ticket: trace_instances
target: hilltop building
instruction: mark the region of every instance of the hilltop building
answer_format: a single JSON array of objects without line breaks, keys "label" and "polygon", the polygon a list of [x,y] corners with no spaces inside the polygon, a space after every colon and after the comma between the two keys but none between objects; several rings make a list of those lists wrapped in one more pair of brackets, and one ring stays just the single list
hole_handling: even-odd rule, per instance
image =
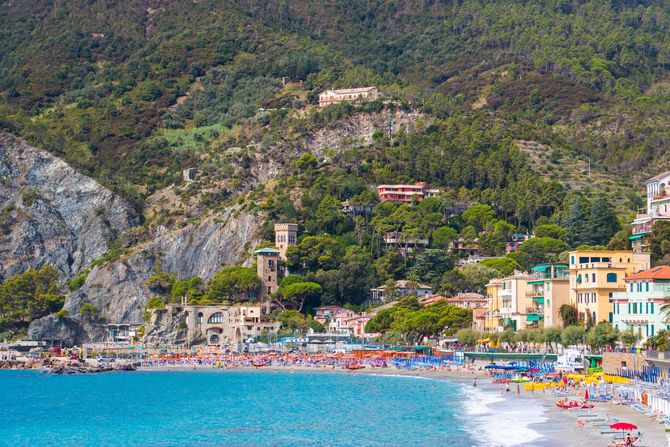
[{"label": "hilltop building", "polygon": [[353,102],[358,100],[373,101],[380,97],[380,92],[376,87],[373,86],[369,87],[355,88],[334,90],[330,89],[319,94],[319,107],[325,107],[329,105],[345,102]]},{"label": "hilltop building", "polygon": [[278,263],[280,254],[279,250],[272,248],[265,248],[256,250],[257,260],[257,274],[261,281],[260,293],[259,296],[262,301],[267,299],[271,294],[277,290],[278,286]]},{"label": "hilltop building", "polygon": [[292,223],[278,223],[274,225],[275,235],[275,245],[279,250],[279,255],[282,260],[286,261],[286,252],[289,246],[293,246],[297,244],[297,240],[298,224]]},{"label": "hilltop building", "polygon": [[654,336],[662,329],[670,329],[665,320],[667,316],[661,312],[661,307],[670,297],[670,266],[659,266],[631,275],[624,279],[625,285],[625,291],[613,293],[612,302],[613,325],[621,331],[632,328],[642,343],[649,337]]},{"label": "hilltop building", "polygon": [[342,201],[340,211],[345,214],[354,217],[358,215],[367,215],[372,213],[374,209],[374,206],[370,204],[359,204],[348,201]]},{"label": "hilltop building", "polygon": [[644,213],[638,214],[632,223],[632,234],[629,238],[634,252],[639,253],[648,253],[650,248],[653,226],[655,222],[665,220],[670,220],[670,170],[649,179],[645,183],[647,192],[646,209]]},{"label": "hilltop building", "polygon": [[468,263],[477,263],[484,259],[481,254],[481,246],[478,239],[470,241],[460,237],[451,242],[449,246],[448,251],[459,257],[464,257],[473,258]]},{"label": "hilltop building", "polygon": [[399,280],[395,282],[392,296],[389,296],[389,291],[385,285],[384,285],[371,289],[371,303],[387,303],[396,301],[406,296],[413,295],[417,296],[419,298],[434,294],[431,286],[419,283],[414,285],[409,281],[405,280]]},{"label": "hilltop building", "polygon": [[570,303],[577,308],[580,316],[586,322],[589,317],[596,323],[604,320],[612,322],[611,306],[610,302],[614,293],[624,291],[625,287],[624,277],[648,269],[650,265],[650,253],[635,253],[629,250],[577,250],[569,253]]},{"label": "hilltop building", "polygon": [[440,191],[436,189],[428,189],[425,182],[418,182],[413,185],[406,184],[386,185],[378,185],[377,190],[379,199],[383,202],[404,203],[412,203],[419,202],[425,198],[434,196]]},{"label": "hilltop building", "polygon": [[187,182],[193,181],[196,180],[198,172],[196,168],[187,168],[182,171],[183,179]]},{"label": "hilltop building", "polygon": [[428,246],[429,242],[427,239],[422,239],[417,236],[408,236],[403,233],[398,231],[384,233],[383,239],[387,249],[392,248],[399,249],[402,254],[406,256],[407,254],[412,252],[415,248],[419,248]]},{"label": "hilltop building", "polygon": [[506,242],[506,254],[519,251],[519,248],[522,243],[530,238],[530,234],[526,233],[515,233],[509,237]]}]

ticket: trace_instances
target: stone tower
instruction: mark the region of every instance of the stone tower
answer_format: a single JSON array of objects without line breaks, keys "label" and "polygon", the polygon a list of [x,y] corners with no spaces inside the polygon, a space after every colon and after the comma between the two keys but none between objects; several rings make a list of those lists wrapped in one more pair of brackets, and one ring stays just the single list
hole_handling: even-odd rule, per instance
[{"label": "stone tower", "polygon": [[297,239],[298,225],[293,223],[278,223],[274,225],[275,233],[275,245],[279,250],[279,255],[282,260],[286,261],[286,251],[288,247],[297,244]]},{"label": "stone tower", "polygon": [[278,285],[278,263],[280,254],[279,250],[272,248],[265,248],[256,250],[257,260],[257,274],[261,281],[260,296],[259,295],[260,300],[266,300],[271,293],[276,292]]}]

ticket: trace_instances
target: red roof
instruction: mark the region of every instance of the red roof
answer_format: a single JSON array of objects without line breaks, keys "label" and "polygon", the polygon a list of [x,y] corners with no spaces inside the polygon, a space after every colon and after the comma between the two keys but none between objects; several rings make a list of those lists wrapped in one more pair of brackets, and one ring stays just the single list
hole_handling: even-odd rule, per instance
[{"label": "red roof", "polygon": [[632,275],[625,278],[626,281],[633,280],[649,279],[650,280],[670,280],[670,266],[658,266],[637,273]]}]

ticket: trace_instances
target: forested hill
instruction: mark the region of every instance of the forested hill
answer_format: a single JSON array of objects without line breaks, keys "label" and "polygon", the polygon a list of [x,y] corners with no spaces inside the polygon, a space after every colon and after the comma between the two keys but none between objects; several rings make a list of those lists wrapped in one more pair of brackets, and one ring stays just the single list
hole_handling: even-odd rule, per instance
[{"label": "forested hill", "polygon": [[[238,0],[239,4],[255,18],[276,29],[303,33],[336,49],[356,63],[368,67],[388,82],[399,82],[415,95],[439,93],[426,108],[439,115],[466,112],[474,106],[493,112],[515,130],[531,129],[602,161],[610,168],[621,171],[638,169],[653,159],[661,157],[668,142],[668,120],[658,118],[666,113],[670,91],[667,83],[670,64],[670,9],[667,1],[579,1],[575,0],[409,1],[292,2],[271,0],[260,6],[256,1]],[[322,77],[340,86],[336,67],[333,73]]]},{"label": "forested hill", "polygon": [[[286,261],[292,279],[316,283],[323,292],[309,304],[363,304],[371,288],[401,279],[425,282],[441,293],[482,290],[488,278],[560,259],[566,250],[583,245],[628,248],[629,221],[641,205],[641,179],[667,170],[670,127],[670,4],[661,1],[479,0],[444,1],[339,0],[319,1],[285,0],[26,0],[0,2],[0,125],[7,153],[24,144],[4,133],[20,136],[32,145],[51,152],[122,197],[134,227],[114,228],[98,203],[91,204],[88,219],[104,227],[96,241],[109,252],[89,263],[60,268],[61,280],[71,280],[65,308],[75,314],[87,303],[106,310],[105,318],[116,321],[142,312],[149,300],[167,302],[180,298],[187,281],[200,299],[219,267],[251,261],[255,247],[272,244],[274,222],[296,222],[300,226],[299,240]],[[10,193],[0,197],[0,244],[44,237],[23,224],[29,216],[39,216],[51,187],[4,177],[0,181]],[[378,202],[375,185],[423,181],[441,193],[415,206]],[[378,86],[382,99],[318,107],[318,94],[326,88]],[[447,250],[457,243],[478,245],[485,256],[496,257],[485,266],[456,268],[468,251]],[[384,235],[395,231],[426,246],[408,255],[385,245]],[[506,241],[523,232],[536,234],[515,254],[506,255]],[[653,245],[655,263],[670,259],[667,231]],[[363,215],[340,212],[344,199],[368,211]],[[196,178],[183,179],[182,170],[195,167]],[[8,281],[0,301],[15,295]],[[21,273],[29,264],[25,263],[4,274]]]},{"label": "forested hill", "polygon": [[[574,0],[418,1],[362,0],[311,2],[283,0],[253,1],[87,0],[32,0],[0,4],[0,126],[29,138],[141,203],[147,194],[174,181],[180,168],[196,163],[193,154],[149,140],[162,129],[220,123],[228,127],[243,123],[257,107],[267,105],[279,76],[306,79],[310,102],[323,87],[377,84],[390,93],[421,106],[423,111],[440,119],[466,115],[482,116],[499,125],[505,137],[539,141],[587,156],[609,170],[638,173],[649,164],[664,161],[669,128],[668,121],[670,49],[670,9],[665,1],[578,1]],[[165,116],[165,112],[203,76],[216,84],[229,83],[216,93],[210,92],[208,104],[187,104],[180,113]],[[229,95],[249,87],[236,99]]]}]

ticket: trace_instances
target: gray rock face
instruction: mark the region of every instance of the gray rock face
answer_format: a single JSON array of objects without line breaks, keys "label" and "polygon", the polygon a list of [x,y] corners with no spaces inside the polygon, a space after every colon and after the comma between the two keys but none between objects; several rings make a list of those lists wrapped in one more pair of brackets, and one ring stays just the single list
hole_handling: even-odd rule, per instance
[{"label": "gray rock face", "polygon": [[208,281],[222,266],[236,264],[249,257],[249,248],[260,243],[259,234],[261,219],[254,215],[242,213],[235,217],[230,210],[222,219],[206,219],[197,224],[190,225],[178,230],[160,235],[157,239],[136,248],[130,254],[111,264],[92,270],[82,288],[66,297],[65,307],[72,316],[77,316],[82,303],[89,302],[100,309],[100,320],[110,323],[141,323],[145,304],[155,294],[146,287],[145,283],[155,272],[156,260],[160,261],[162,270],[175,274],[180,280],[198,276]]},{"label": "gray rock face", "polygon": [[62,160],[44,151],[39,150],[14,137],[0,132],[0,211],[0,278],[21,273],[30,267],[37,267],[50,263],[64,274],[66,278],[73,277],[84,269],[94,260],[107,252],[110,241],[140,222],[132,208],[123,200],[91,178],[77,172]]},{"label": "gray rock face", "polygon": [[416,129],[418,121],[424,117],[419,112],[413,111],[406,112],[402,111],[396,111],[391,115],[386,113],[358,114],[336,122],[305,136],[302,142],[306,149],[310,149],[317,158],[328,158],[328,149],[340,151],[352,147],[371,144],[373,135],[378,130],[388,132],[389,117],[392,121],[392,134]]},{"label": "gray rock face", "polygon": [[79,324],[79,323],[68,318],[58,318],[52,315],[33,321],[28,329],[28,338],[35,340],[45,339],[46,340],[61,340],[65,345],[70,346],[78,345],[87,340],[88,336]]}]

